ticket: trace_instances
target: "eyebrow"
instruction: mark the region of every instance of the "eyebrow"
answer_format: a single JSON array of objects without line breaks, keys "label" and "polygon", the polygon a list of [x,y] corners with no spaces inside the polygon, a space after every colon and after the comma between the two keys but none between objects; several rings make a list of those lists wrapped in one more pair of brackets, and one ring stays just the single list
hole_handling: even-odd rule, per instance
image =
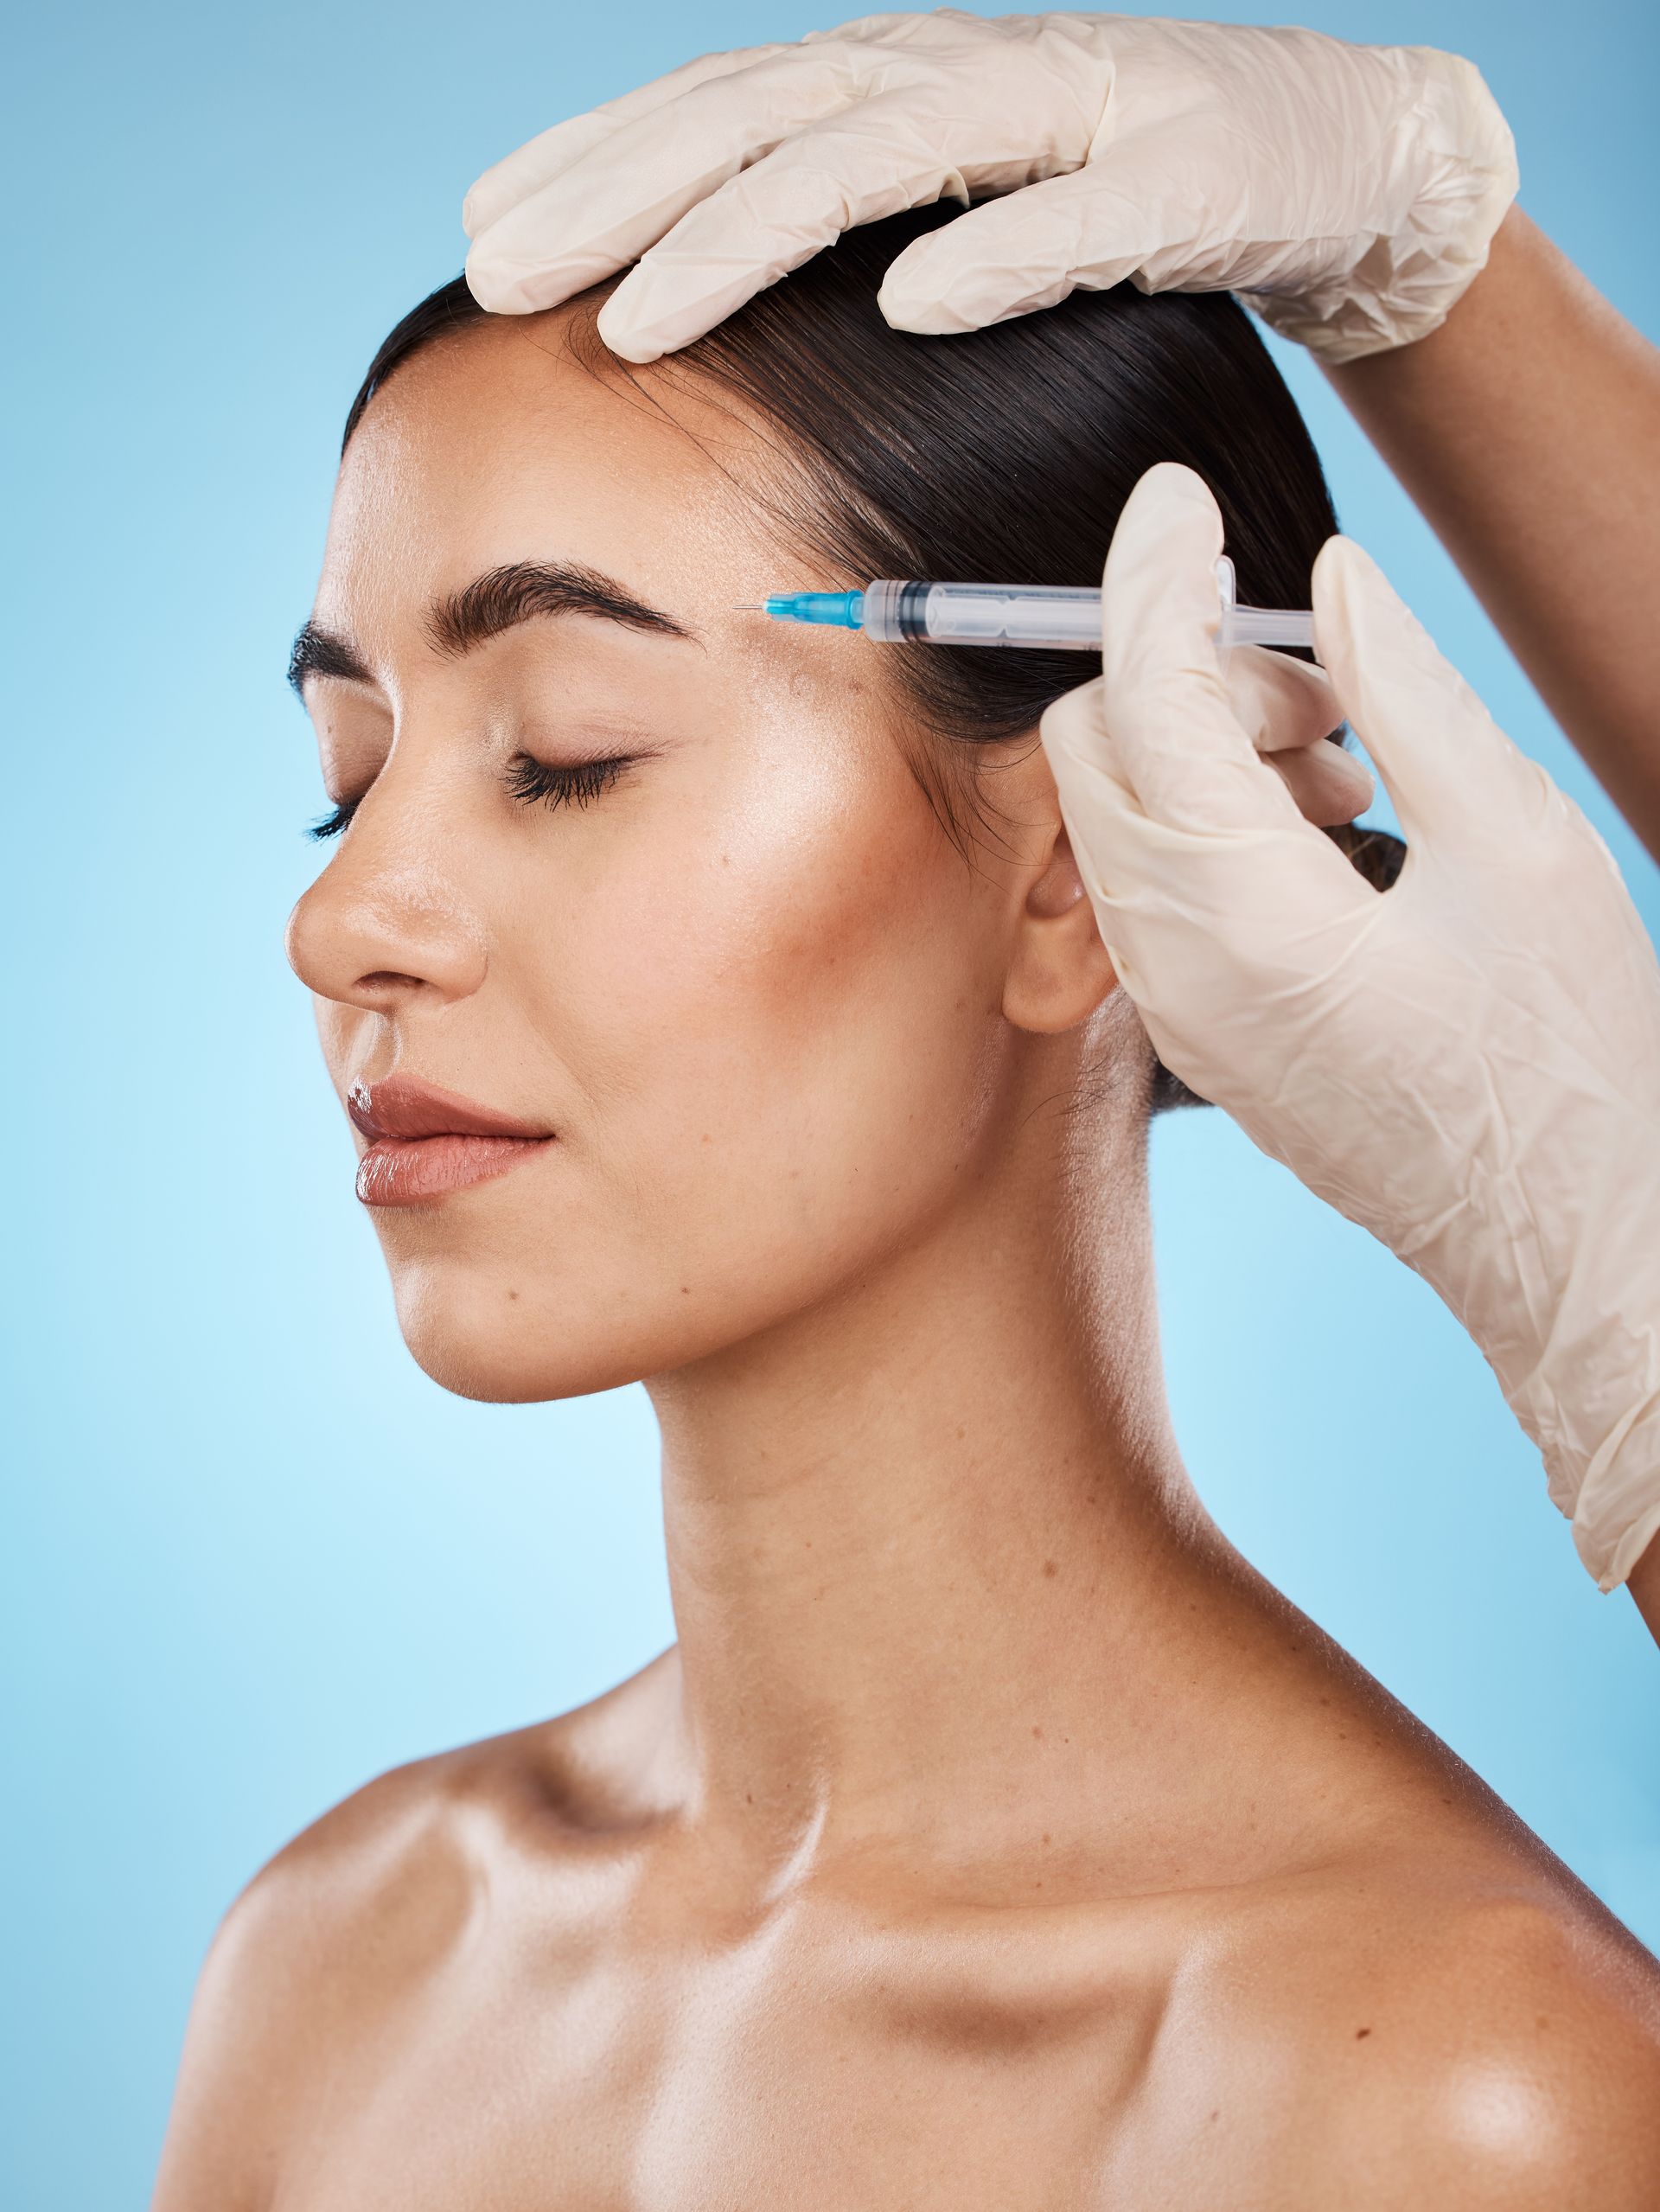
[{"label": "eyebrow", "polygon": [[[600,572],[577,566],[520,562],[498,566],[432,604],[425,624],[429,639],[440,655],[455,659],[521,623],[540,617],[577,613],[599,617],[629,629],[701,643],[695,632],[634,596],[621,583]],[[308,620],[295,639],[289,660],[288,681],[300,693],[308,676],[330,676],[367,682],[372,674],[348,640]]]},{"label": "eyebrow", "polygon": [[369,672],[355,652],[344,639],[309,620],[302,627],[291,647],[287,670],[287,681],[303,698],[304,681],[308,676],[333,676],[365,681],[372,681]]}]

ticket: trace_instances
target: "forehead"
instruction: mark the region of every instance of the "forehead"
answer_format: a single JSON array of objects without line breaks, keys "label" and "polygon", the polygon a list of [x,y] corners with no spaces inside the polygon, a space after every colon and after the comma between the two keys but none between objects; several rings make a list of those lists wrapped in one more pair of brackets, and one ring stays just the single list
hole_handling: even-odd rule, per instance
[{"label": "forehead", "polygon": [[342,461],[330,521],[317,616],[357,628],[399,604],[423,605],[497,566],[529,559],[564,560],[603,570],[694,628],[712,601],[723,608],[778,566],[782,555],[745,484],[759,484],[766,442],[731,409],[687,393],[590,369],[569,352],[567,314],[495,318],[438,340],[401,365],[367,407]]}]

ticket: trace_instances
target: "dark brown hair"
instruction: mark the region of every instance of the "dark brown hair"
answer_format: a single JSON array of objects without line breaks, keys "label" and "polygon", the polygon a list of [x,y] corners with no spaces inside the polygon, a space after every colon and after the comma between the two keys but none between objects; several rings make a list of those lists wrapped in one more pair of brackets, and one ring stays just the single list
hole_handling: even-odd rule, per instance
[{"label": "dark brown hair", "polygon": [[[1242,601],[1270,607],[1306,606],[1312,560],[1338,524],[1318,457],[1293,400],[1246,313],[1229,295],[1078,291],[1054,307],[964,335],[926,338],[891,329],[876,305],[883,275],[898,252],[959,209],[941,202],[851,231],[684,350],[638,373],[608,354],[593,329],[597,294],[569,326],[572,353],[596,374],[724,392],[779,432],[782,468],[771,483],[745,487],[775,510],[781,534],[805,565],[780,585],[865,582],[881,575],[1095,585],[1120,508],[1141,474],[1160,460],[1181,461],[1205,478],[1218,502]],[[970,748],[1032,732],[1047,705],[1100,672],[1100,657],[1078,652],[931,647],[891,651],[892,671],[923,728],[967,768]],[[486,319],[461,278],[432,293],[396,326],[378,352],[348,414],[344,445],[376,391],[415,352]],[[1397,875],[1405,848],[1385,832],[1326,831],[1380,888]],[[1193,1103],[1193,1096],[1160,1065],[1153,1080],[1152,1108]]]}]

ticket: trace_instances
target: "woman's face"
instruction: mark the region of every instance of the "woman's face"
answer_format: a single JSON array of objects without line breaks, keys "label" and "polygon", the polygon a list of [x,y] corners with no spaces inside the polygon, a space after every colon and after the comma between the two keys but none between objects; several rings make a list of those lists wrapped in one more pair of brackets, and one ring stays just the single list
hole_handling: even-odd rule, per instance
[{"label": "woman's face", "polygon": [[[341,473],[303,678],[330,798],[355,806],[348,829],[290,919],[290,959],[313,993],[327,1064],[342,1102],[355,1102],[360,1192],[373,1207],[407,1343],[431,1376],[463,1394],[509,1401],[584,1393],[686,1364],[803,1310],[940,1222],[1008,1114],[1022,1039],[1002,1012],[1005,978],[1031,871],[989,857],[966,866],[910,770],[877,649],[852,634],[785,630],[734,604],[818,578],[788,562],[740,488],[764,449],[724,410],[675,397],[674,413],[719,460],[626,387],[595,380],[566,356],[558,315],[483,326],[412,358],[367,409]],[[412,1136],[466,1124],[457,1098],[530,1135]]]}]

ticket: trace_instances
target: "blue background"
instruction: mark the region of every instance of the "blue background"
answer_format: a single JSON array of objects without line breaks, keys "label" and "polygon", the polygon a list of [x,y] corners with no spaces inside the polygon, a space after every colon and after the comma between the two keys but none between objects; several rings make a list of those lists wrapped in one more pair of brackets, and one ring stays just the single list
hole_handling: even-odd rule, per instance
[{"label": "blue background", "polygon": [[[460,197],[476,171],[540,128],[705,49],[797,35],[830,15],[792,0],[603,10],[502,0],[297,0],[290,7],[35,7],[9,34],[10,433],[7,1021],[19,1095],[8,1092],[7,1339],[15,1367],[0,1601],[5,1665],[6,2123],[0,2197],[10,2212],[93,2212],[145,2200],[199,1957],[233,1893],[291,1832],[388,1764],[566,1708],[634,1669],[670,1639],[648,1408],[638,1390],[559,1406],[494,1409],[446,1397],[408,1359],[280,928],[319,858],[299,832],[322,803],[308,726],[280,681],[287,643],[310,601],[343,411],[376,343],[403,310],[461,265]],[[1189,1114],[1157,1130],[1157,1218],[1171,1379],[1180,1434],[1204,1497],[1248,1553],[1468,1759],[1650,1944],[1660,1944],[1660,1665],[1625,1595],[1599,1600],[1481,1359],[1420,1282],[1262,1159],[1220,1116]],[[1648,0],[1528,10],[1474,0],[1312,0],[1300,19],[1350,37],[1455,46],[1478,59],[1517,131],[1527,208],[1641,327],[1659,332],[1650,133],[1660,21]],[[1507,726],[1592,811],[1654,924],[1657,875],[1557,734],[1423,525],[1306,364],[1281,354],[1325,456],[1346,527],[1371,547]]]}]

